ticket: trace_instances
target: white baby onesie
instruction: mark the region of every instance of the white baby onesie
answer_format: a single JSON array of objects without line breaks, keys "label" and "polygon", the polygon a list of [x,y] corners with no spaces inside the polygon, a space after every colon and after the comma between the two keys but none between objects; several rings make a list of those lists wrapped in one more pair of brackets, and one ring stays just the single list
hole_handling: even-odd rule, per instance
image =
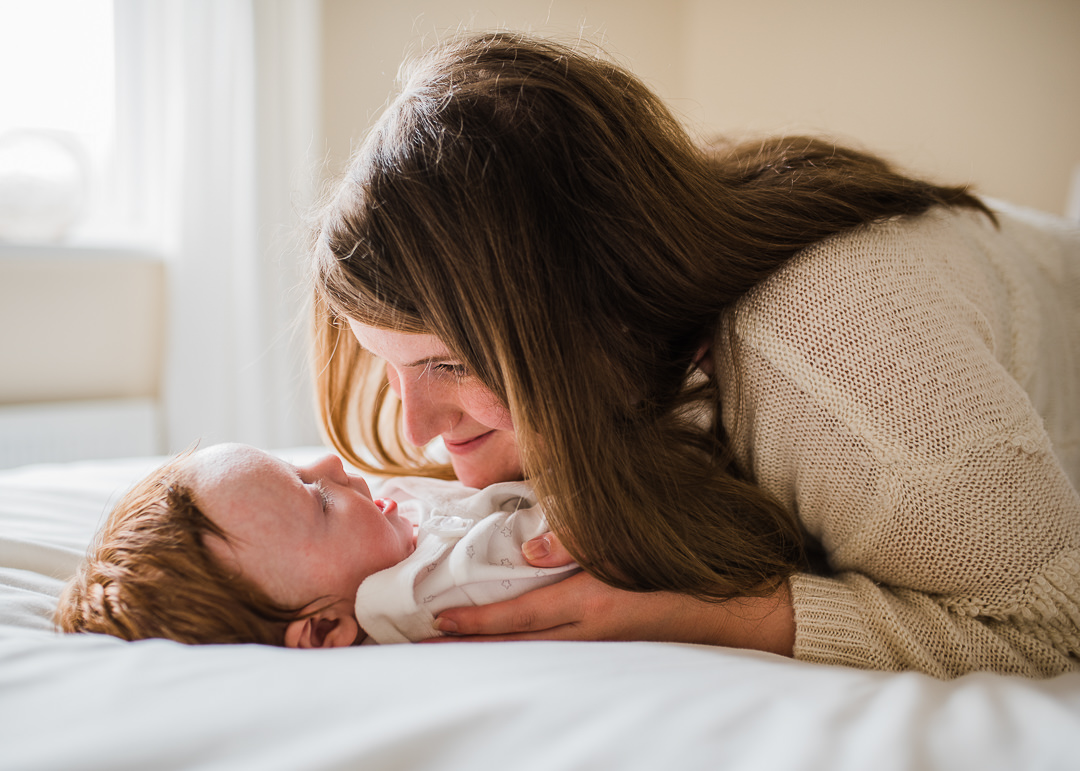
[{"label": "white baby onesie", "polygon": [[384,483],[377,496],[397,501],[400,514],[419,525],[416,551],[400,563],[370,576],[359,586],[355,606],[358,623],[369,636],[365,643],[389,643],[414,642],[442,634],[433,627],[434,617],[447,608],[488,604],[516,597],[526,592],[566,578],[579,570],[576,563],[557,568],[539,568],[529,565],[521,555],[521,544],[548,531],[545,517],[537,505],[530,486],[521,482],[498,483],[482,490],[465,487],[459,483],[421,478],[396,478]]}]

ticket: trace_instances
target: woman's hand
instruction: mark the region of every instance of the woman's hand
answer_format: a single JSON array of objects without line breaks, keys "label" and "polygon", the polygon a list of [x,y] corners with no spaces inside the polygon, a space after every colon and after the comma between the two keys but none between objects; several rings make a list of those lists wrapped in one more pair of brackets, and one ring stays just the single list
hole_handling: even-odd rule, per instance
[{"label": "woman's hand", "polygon": [[[762,598],[739,598],[716,604],[669,592],[640,593],[614,589],[584,572],[505,602],[483,606],[448,609],[436,618],[436,628],[452,636],[433,640],[499,641],[504,640],[638,640],[698,643],[762,650],[791,656],[794,642],[794,614],[786,581],[770,596]],[[565,565],[573,560],[552,533],[524,544],[523,553],[530,563],[541,568]]]}]

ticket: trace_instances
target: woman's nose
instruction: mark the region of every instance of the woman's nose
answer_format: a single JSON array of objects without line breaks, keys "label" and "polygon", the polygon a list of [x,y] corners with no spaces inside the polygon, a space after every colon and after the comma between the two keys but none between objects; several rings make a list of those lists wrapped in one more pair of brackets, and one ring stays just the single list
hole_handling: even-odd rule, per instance
[{"label": "woman's nose", "polygon": [[461,409],[436,388],[427,387],[415,380],[400,379],[396,390],[402,403],[402,426],[405,439],[415,446],[423,446],[439,435],[451,428],[460,419]]}]

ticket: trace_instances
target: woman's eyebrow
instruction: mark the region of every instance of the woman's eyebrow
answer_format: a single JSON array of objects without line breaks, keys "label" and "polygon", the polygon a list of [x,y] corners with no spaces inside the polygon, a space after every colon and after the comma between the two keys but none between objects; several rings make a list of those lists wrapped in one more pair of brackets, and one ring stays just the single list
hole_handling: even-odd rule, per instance
[{"label": "woman's eyebrow", "polygon": [[425,367],[433,364],[444,363],[453,360],[453,357],[448,355],[441,355],[439,356],[430,356],[411,363],[403,364],[402,368]]}]

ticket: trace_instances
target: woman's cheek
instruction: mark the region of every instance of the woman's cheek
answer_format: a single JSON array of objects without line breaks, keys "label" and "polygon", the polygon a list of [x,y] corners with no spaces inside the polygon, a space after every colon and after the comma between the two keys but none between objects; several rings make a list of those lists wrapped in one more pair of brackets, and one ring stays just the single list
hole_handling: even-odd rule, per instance
[{"label": "woman's cheek", "polygon": [[463,409],[477,421],[493,429],[505,431],[513,431],[514,427],[509,410],[498,401],[497,397],[485,387],[477,385],[463,386],[460,396]]}]

